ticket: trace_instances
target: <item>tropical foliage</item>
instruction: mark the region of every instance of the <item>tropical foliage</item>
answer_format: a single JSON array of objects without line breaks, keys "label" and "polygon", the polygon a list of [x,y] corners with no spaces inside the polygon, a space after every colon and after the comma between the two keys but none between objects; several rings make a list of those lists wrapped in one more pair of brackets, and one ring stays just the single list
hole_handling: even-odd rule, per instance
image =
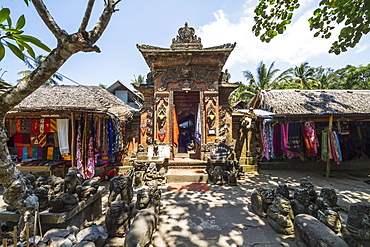
[{"label": "tropical foliage", "polygon": [[230,103],[234,103],[241,100],[247,103],[259,90],[276,89],[311,89],[315,90],[324,89],[341,89],[364,90],[370,90],[370,64],[365,66],[361,65],[357,66],[348,65],[335,71],[331,68],[316,67],[312,67],[306,62],[302,63],[299,65],[288,69],[276,77],[274,77],[279,69],[273,69],[274,62],[267,70],[265,65],[261,62],[258,66],[256,76],[255,76],[249,71],[243,71],[243,72],[248,84],[241,84],[230,96]]},{"label": "tropical foliage", "polygon": [[[339,54],[348,50],[346,48],[353,48],[360,40],[362,36],[368,34],[370,30],[370,0],[358,0],[354,1],[342,0],[320,0],[318,8],[313,12],[313,16],[308,20],[311,31],[315,29],[314,37],[319,37],[327,39],[330,38],[332,30],[337,26],[341,27],[340,35],[330,48],[329,53]],[[255,24],[252,29],[255,35],[260,37],[260,41],[269,42],[277,35],[285,32],[287,27],[291,22],[293,17],[294,11],[300,7],[301,0],[281,0],[277,1],[271,0],[259,0],[259,4],[255,7]]]},{"label": "tropical foliage", "polygon": [[19,58],[24,61],[25,60],[25,56],[24,52],[26,51],[32,58],[36,58],[35,52],[32,46],[38,47],[48,52],[51,52],[50,48],[45,45],[38,39],[32,36],[22,34],[24,31],[22,30],[26,23],[25,15],[21,15],[17,20],[14,27],[10,14],[11,13],[9,8],[2,8],[0,11],[0,61],[3,59],[6,53],[6,49],[10,51]]},{"label": "tropical foliage", "polygon": [[[25,70],[18,72],[18,75],[22,75],[23,77],[17,80],[17,82],[25,81],[29,80],[29,78],[34,69],[38,67],[45,61],[46,57],[47,56],[39,55],[34,60],[34,65],[27,63],[30,68],[29,70]],[[63,79],[63,78],[60,74],[56,73],[52,75],[43,85],[58,85],[58,81],[62,81]]]}]

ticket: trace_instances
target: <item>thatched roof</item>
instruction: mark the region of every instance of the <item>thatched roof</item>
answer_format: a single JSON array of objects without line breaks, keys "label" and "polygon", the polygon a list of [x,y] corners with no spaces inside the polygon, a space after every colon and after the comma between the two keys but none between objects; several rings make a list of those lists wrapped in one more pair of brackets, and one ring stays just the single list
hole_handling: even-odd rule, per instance
[{"label": "thatched roof", "polygon": [[84,111],[102,113],[110,113],[124,121],[131,119],[135,109],[126,104],[114,95],[110,93],[105,89],[95,86],[80,86],[63,85],[59,86],[42,86],[35,91],[30,95],[24,99],[21,103],[14,107],[10,113],[19,112],[51,111]]},{"label": "thatched roof", "polygon": [[370,90],[354,90],[350,91],[346,90],[269,90],[258,92],[258,94],[249,102],[248,108],[261,109],[266,110],[279,115],[305,115],[346,114],[370,114]]}]

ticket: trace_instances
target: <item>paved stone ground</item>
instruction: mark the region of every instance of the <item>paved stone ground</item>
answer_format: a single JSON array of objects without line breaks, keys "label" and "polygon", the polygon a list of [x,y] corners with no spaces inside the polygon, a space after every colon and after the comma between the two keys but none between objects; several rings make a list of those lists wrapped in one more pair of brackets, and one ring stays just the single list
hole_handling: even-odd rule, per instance
[{"label": "paved stone ground", "polygon": [[259,174],[255,173],[248,175],[246,180],[239,183],[239,186],[227,187],[211,185],[208,193],[192,191],[182,192],[165,191],[162,195],[162,210],[158,229],[154,236],[153,246],[177,246],[181,247],[190,246],[251,246],[255,247],[296,246],[294,235],[284,235],[276,233],[265,219],[261,218],[252,211],[250,203],[250,197],[255,187],[274,188],[281,182],[285,182],[291,188],[291,196],[294,188],[299,186],[300,179],[305,176],[313,183],[318,193],[324,187],[334,188],[338,196],[338,204],[344,209],[341,213],[345,223],[350,203],[365,201],[370,201],[370,185],[362,181],[369,179],[370,170],[338,172],[332,172],[330,178],[325,178],[325,171],[316,171],[268,170],[262,170]]},{"label": "paved stone ground", "polygon": [[[179,192],[167,190],[167,186],[162,186],[161,212],[158,228],[153,237],[153,247],[183,247],[192,246],[196,247],[241,246],[265,247],[296,246],[295,235],[284,235],[276,233],[265,219],[261,218],[252,211],[250,203],[250,197],[255,187],[274,188],[281,182],[285,182],[291,190],[292,196],[294,188],[298,187],[301,178],[306,177],[313,183],[318,194],[323,187],[335,188],[338,196],[338,204],[344,209],[341,213],[345,224],[350,204],[362,201],[370,201],[370,185],[362,181],[370,179],[370,169],[354,171],[332,171],[330,178],[325,178],[325,170],[319,171],[295,170],[262,170],[258,173],[249,173],[244,181],[239,181],[239,186],[226,186],[210,185],[210,192],[190,191]],[[123,246],[124,238],[114,238],[109,240],[105,246]],[[106,213],[109,189],[103,199],[103,213]],[[104,215],[95,223],[104,225]],[[109,182],[104,182],[102,185],[109,186]],[[141,188],[135,188],[136,191]]]}]

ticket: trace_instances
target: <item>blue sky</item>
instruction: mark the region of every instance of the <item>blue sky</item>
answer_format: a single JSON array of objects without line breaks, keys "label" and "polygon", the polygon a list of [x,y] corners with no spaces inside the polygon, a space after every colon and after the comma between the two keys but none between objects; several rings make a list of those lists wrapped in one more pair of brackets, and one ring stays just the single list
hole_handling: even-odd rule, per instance
[{"label": "blue sky", "polygon": [[[368,64],[370,55],[370,35],[363,37],[360,43],[354,48],[338,56],[327,53],[334,39],[326,40],[312,37],[314,32],[310,32],[307,21],[315,8],[318,1],[314,0],[303,0],[300,8],[295,14],[292,25],[288,26],[287,32],[283,35],[277,37],[268,44],[260,42],[251,31],[253,24],[253,9],[258,0],[149,0],[122,0],[118,6],[119,11],[114,14],[107,29],[97,44],[103,53],[78,53],[68,60],[58,72],[84,85],[110,85],[118,80],[129,86],[135,75],[147,75],[149,69],[135,44],[145,44],[168,48],[180,27],[183,27],[185,22],[195,28],[197,36],[201,38],[204,47],[216,46],[226,43],[238,43],[224,67],[230,71],[232,82],[240,81],[245,82],[242,71],[249,70],[255,73],[258,63],[262,61],[268,65],[275,61],[275,68],[282,70],[307,62],[312,66],[322,66],[337,69],[350,64],[355,66]],[[0,6],[10,8],[12,12],[12,18],[16,20],[21,14],[25,14],[27,23],[25,33],[39,38],[50,47],[54,48],[56,44],[55,38],[45,26],[32,6],[27,7],[22,0],[0,0]],[[75,32],[79,26],[83,15],[87,0],[45,0],[46,5],[60,27],[71,33]],[[17,72],[28,68],[17,58],[9,53],[0,64],[2,71],[8,71],[3,75],[3,79],[14,85],[18,77]],[[96,21],[102,9],[103,0],[96,0],[94,12],[90,22],[90,29]],[[65,79],[61,84],[75,84]],[[41,50],[36,51],[42,55]]]}]

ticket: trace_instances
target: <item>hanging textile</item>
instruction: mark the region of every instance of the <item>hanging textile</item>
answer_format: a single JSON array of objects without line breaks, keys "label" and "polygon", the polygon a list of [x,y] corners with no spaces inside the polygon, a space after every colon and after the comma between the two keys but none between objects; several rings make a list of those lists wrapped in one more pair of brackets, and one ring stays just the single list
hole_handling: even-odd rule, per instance
[{"label": "hanging textile", "polygon": [[327,131],[323,131],[322,133],[321,148],[321,158],[323,161],[327,161],[328,157],[328,133]]},{"label": "hanging textile", "polygon": [[87,178],[91,178],[94,176],[95,172],[95,168],[96,162],[94,150],[94,137],[93,120],[92,116],[89,116],[88,119],[88,144],[87,163],[87,167],[86,165],[87,170],[85,171],[86,177]]},{"label": "hanging textile", "polygon": [[58,134],[58,138],[60,151],[62,155],[67,155],[70,153],[69,144],[69,137],[68,139],[69,133],[69,119],[59,119],[57,120]]},{"label": "hanging textile", "polygon": [[40,132],[38,133],[44,133],[44,125],[45,119],[43,118],[41,119],[40,120]]},{"label": "hanging textile", "polygon": [[283,148],[282,143],[283,145],[282,136],[282,125],[280,124],[274,124],[273,129],[273,151],[274,149],[275,158],[280,159],[284,158],[283,157]]},{"label": "hanging textile", "polygon": [[282,145],[283,151],[283,155],[286,156],[287,156],[287,152],[288,138],[288,130],[289,126],[288,122],[282,124],[282,139],[283,143]]},{"label": "hanging textile", "polygon": [[57,119],[50,119],[50,132],[54,133],[57,132],[58,132],[57,123]]},{"label": "hanging textile", "polygon": [[195,138],[198,144],[200,145],[201,143],[201,137],[202,133],[201,126],[201,120],[200,105],[198,102],[198,106],[196,119],[195,134]]},{"label": "hanging textile", "polygon": [[303,123],[301,123],[301,127],[302,131],[303,139],[306,149],[306,154],[309,156],[316,156],[318,152],[319,144],[319,143],[315,130],[315,125],[313,121],[306,121]]},{"label": "hanging textile", "polygon": [[268,160],[270,160],[270,148],[268,142],[268,138],[267,129],[266,124],[267,126],[267,121],[265,120],[263,120],[262,124],[261,133],[263,146],[262,157],[264,157]]},{"label": "hanging textile", "polygon": [[289,158],[294,157],[298,157],[301,151],[301,133],[300,126],[299,122],[289,122],[288,125],[288,134],[287,151],[287,155]]},{"label": "hanging textile", "polygon": [[349,121],[345,120],[339,120],[337,121],[338,127],[338,133],[341,135],[347,135],[351,132],[350,131]]},{"label": "hanging textile", "polygon": [[20,132],[18,133],[27,134],[31,133],[31,123],[30,119],[21,119],[20,130]]},{"label": "hanging textile", "polygon": [[329,147],[331,154],[332,158],[337,165],[339,165],[342,159],[342,156],[340,150],[339,141],[337,137],[337,135],[335,131],[331,131],[330,133],[329,131],[329,135],[330,147]]},{"label": "hanging textile", "polygon": [[77,120],[77,130],[76,147],[76,160],[77,168],[80,174],[85,178],[84,168],[82,158],[82,142],[81,125],[82,120]]},{"label": "hanging textile", "polygon": [[7,119],[6,121],[6,125],[8,133],[8,136],[11,137],[12,137],[17,134],[17,120],[13,119]]},{"label": "hanging textile", "polygon": [[173,114],[172,112],[173,118],[173,143],[175,147],[178,147],[179,132],[179,128],[178,123],[177,114],[175,106],[173,106]]},{"label": "hanging textile", "polygon": [[40,120],[38,119],[31,119],[31,133],[40,133]]}]

